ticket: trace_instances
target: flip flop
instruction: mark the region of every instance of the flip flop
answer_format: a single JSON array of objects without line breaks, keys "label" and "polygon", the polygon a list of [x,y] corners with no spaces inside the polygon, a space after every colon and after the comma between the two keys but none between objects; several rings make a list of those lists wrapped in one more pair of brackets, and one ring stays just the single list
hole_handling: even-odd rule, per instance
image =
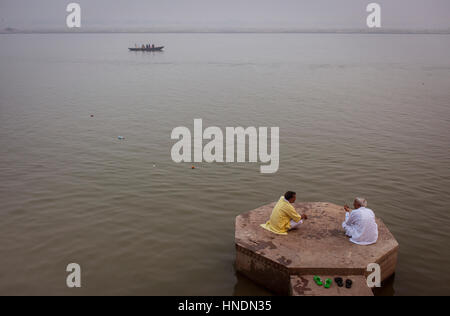
[{"label": "flip flop", "polygon": [[318,276],[314,276],[314,277],[313,279],[318,286],[322,286],[323,284],[323,283],[320,277]]},{"label": "flip flop", "polygon": [[353,284],[352,280],[348,279],[346,281],[346,288],[349,289],[352,287],[352,282]]},{"label": "flip flop", "polygon": [[324,287],[327,289],[328,289],[330,288],[332,284],[332,280],[328,278],[329,279],[326,279]]},{"label": "flip flop", "polygon": [[344,286],[343,279],[341,277],[337,277],[334,279],[335,283],[339,286],[337,287],[342,287]]}]

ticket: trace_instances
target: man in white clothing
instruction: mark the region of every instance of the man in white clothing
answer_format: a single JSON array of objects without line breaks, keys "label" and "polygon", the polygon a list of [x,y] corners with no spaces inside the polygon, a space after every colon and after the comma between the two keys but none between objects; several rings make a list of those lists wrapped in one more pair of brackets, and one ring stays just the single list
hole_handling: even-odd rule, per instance
[{"label": "man in white clothing", "polygon": [[350,236],[350,241],[356,244],[361,245],[370,245],[376,243],[378,239],[378,225],[376,224],[374,212],[371,209],[367,208],[367,201],[363,198],[356,198],[354,202],[354,208],[353,212],[346,204],[344,207],[346,214],[345,220],[342,225],[346,232],[347,236]]}]

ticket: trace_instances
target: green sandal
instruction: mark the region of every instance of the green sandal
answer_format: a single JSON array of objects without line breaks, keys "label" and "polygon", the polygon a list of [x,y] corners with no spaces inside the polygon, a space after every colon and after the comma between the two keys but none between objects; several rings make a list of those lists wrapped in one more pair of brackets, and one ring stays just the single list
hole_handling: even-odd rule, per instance
[{"label": "green sandal", "polygon": [[315,281],[318,286],[322,286],[323,284],[323,283],[320,277],[318,276],[314,276],[313,280]]},{"label": "green sandal", "polygon": [[327,289],[328,289],[330,288],[332,284],[332,280],[328,278],[328,279],[325,280],[325,285],[323,286]]}]

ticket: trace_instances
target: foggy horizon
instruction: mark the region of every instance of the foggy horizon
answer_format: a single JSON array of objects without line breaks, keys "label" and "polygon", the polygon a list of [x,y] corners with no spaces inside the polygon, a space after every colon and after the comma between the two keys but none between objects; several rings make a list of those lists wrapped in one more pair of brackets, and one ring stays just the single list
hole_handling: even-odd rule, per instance
[{"label": "foggy horizon", "polygon": [[[226,1],[212,0],[148,0],[136,0],[129,2],[122,0],[77,0],[82,9],[82,27],[78,31],[84,32],[95,31],[117,32],[124,31],[174,32],[257,31],[267,32],[274,31],[316,31],[363,30],[370,31],[365,24],[367,15],[366,6],[372,2],[380,3],[382,10],[382,28],[375,31],[402,30],[450,30],[450,2],[445,0],[399,0],[394,2],[385,0],[374,1],[366,0],[352,0],[341,3],[331,0],[306,1],[302,0],[245,0],[241,1],[233,0]],[[66,28],[65,21],[67,14],[66,7],[71,1],[64,2],[59,0],[42,0],[31,2],[23,0],[0,0],[0,30],[10,28],[20,31],[73,31]]]}]

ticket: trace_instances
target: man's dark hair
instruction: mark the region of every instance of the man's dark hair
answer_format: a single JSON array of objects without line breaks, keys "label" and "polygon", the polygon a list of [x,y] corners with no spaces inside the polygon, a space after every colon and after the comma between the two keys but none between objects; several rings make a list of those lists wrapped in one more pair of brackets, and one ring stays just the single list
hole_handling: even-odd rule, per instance
[{"label": "man's dark hair", "polygon": [[286,200],[289,200],[296,195],[296,193],[292,191],[287,191],[289,192],[286,192],[284,196]]}]

